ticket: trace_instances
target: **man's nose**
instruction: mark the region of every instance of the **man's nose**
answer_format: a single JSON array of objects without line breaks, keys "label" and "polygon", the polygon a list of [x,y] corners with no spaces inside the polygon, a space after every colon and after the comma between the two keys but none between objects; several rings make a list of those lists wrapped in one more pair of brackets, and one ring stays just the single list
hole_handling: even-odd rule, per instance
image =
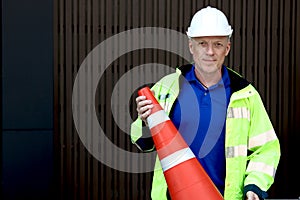
[{"label": "man's nose", "polygon": [[211,55],[214,54],[214,47],[212,43],[208,43],[206,50],[207,54]]}]

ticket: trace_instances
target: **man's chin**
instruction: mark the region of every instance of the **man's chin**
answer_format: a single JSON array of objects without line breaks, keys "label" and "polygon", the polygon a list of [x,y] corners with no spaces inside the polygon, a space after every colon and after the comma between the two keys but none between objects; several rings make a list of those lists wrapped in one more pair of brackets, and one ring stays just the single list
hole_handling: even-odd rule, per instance
[{"label": "man's chin", "polygon": [[203,66],[205,67],[203,68],[206,73],[214,73],[218,71],[218,68],[214,65],[205,65],[207,66]]}]

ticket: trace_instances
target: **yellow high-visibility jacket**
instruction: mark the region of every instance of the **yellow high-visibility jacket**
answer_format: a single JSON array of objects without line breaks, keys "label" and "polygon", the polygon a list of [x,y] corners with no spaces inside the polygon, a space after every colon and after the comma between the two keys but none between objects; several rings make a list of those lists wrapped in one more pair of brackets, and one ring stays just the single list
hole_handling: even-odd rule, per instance
[{"label": "yellow high-visibility jacket", "polygon": [[[274,182],[275,173],[280,159],[280,144],[260,96],[255,88],[238,74],[229,68],[227,68],[229,74],[232,92],[227,110],[226,122],[225,139],[226,171],[224,200],[241,200],[244,198],[243,194],[245,186],[253,184],[258,187],[263,191],[267,191]],[[168,115],[170,112],[173,104],[179,93],[180,83],[180,78],[186,68],[191,68],[191,64],[176,69],[176,72],[168,75],[164,77],[151,88],[155,92],[155,96]],[[152,185],[151,196],[153,200],[163,200],[167,199],[167,185],[161,168],[159,159],[157,157]],[[131,139],[134,144],[142,135],[142,120],[138,119],[131,124]],[[154,150],[154,148],[145,150]]]}]

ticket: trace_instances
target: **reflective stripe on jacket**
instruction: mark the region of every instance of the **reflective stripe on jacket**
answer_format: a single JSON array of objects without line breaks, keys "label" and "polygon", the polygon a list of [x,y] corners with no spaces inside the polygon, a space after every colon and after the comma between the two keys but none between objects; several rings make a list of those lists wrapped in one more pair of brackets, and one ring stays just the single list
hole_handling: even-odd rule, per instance
[{"label": "reflective stripe on jacket", "polygon": [[[226,172],[224,198],[226,200],[243,200],[243,189],[245,185],[254,184],[264,191],[268,190],[274,181],[275,174],[280,158],[280,147],[278,139],[260,96],[256,89],[238,74],[227,67],[231,83],[232,93],[227,111],[226,124],[225,149],[226,159]],[[177,69],[175,73],[170,74],[164,77],[150,89],[155,90],[155,95],[161,105],[169,115],[173,104],[178,95],[181,75],[185,68],[191,67],[191,65],[187,65]],[[151,194],[152,200],[163,200],[167,199],[166,193],[167,191],[167,186],[159,160],[157,157],[154,172]],[[134,144],[142,135],[142,121],[138,118],[131,126],[131,139]]]}]

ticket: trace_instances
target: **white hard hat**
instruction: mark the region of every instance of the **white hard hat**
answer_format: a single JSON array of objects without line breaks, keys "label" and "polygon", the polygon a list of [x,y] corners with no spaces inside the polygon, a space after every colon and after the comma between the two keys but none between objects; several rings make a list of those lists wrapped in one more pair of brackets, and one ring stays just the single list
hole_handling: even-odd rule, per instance
[{"label": "white hard hat", "polygon": [[227,19],[224,13],[217,9],[209,6],[207,7],[202,9],[197,12],[193,17],[191,21],[190,27],[189,27],[187,32],[186,32],[189,37],[193,37],[212,36],[228,36],[230,37],[233,31],[227,20]]}]

